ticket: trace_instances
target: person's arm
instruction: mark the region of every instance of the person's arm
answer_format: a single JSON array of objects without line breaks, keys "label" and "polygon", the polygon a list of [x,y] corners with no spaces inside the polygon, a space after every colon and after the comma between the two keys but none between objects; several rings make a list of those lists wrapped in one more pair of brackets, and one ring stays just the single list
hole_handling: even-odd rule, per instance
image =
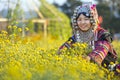
[{"label": "person's arm", "polygon": [[107,41],[98,41],[96,44],[95,48],[88,56],[91,58],[89,59],[95,62],[100,65],[101,65],[102,62],[106,56],[108,52],[111,47],[110,48],[110,43]]},{"label": "person's arm", "polygon": [[104,60],[107,55],[109,50],[111,49],[111,45],[112,39],[109,33],[104,32],[102,35],[101,34],[98,40],[95,45],[95,49],[87,56],[89,57],[91,61],[93,61],[98,64],[101,65],[103,60]]},{"label": "person's arm", "polygon": [[74,36],[70,37],[63,45],[62,43],[62,47],[61,45],[58,50],[58,54],[61,54],[61,50],[65,48],[69,49],[72,45],[72,44],[76,42],[75,39],[75,37]]}]

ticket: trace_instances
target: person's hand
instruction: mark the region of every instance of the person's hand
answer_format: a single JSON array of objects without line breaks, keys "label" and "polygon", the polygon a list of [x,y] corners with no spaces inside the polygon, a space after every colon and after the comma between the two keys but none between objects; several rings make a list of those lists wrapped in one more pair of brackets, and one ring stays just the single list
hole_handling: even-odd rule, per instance
[{"label": "person's hand", "polygon": [[90,57],[88,56],[82,56],[82,58],[88,60],[86,61],[90,61]]}]

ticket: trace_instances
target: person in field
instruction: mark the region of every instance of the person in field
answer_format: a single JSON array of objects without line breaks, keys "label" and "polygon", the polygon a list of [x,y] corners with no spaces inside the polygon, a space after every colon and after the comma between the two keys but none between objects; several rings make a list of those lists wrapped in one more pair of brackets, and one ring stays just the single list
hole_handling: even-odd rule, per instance
[{"label": "person in field", "polygon": [[[69,49],[70,47],[71,49],[71,46],[77,42],[82,43],[86,43],[92,48],[92,52],[88,54],[89,55],[84,58],[86,59],[93,62],[98,63],[96,64],[101,65],[105,67],[106,68],[110,69],[108,70],[116,71],[116,69],[119,69],[120,71],[120,66],[119,64],[115,64],[116,60],[117,60],[117,55],[111,44],[112,42],[112,38],[110,32],[109,32],[100,26],[100,21],[99,23],[98,15],[96,7],[96,5],[89,3],[85,3],[87,4],[82,4],[82,5],[75,8],[72,18],[72,27],[73,35],[61,46],[60,47],[58,51],[58,54],[61,54],[61,50],[65,48],[65,47]],[[110,65],[111,62],[115,63],[113,65]],[[103,65],[107,65],[105,66]]]}]

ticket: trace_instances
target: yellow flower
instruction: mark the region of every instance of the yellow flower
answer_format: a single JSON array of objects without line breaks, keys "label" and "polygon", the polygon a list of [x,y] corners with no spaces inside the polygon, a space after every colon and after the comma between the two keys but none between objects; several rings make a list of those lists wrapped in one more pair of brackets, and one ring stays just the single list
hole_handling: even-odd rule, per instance
[{"label": "yellow flower", "polygon": [[17,29],[17,26],[13,26],[13,29]]},{"label": "yellow flower", "polygon": [[16,37],[16,34],[13,34],[14,37]]},{"label": "yellow flower", "polygon": [[26,27],[25,30],[28,31],[30,29]]},{"label": "yellow flower", "polygon": [[7,34],[8,32],[4,30],[2,30],[1,33],[3,34]]},{"label": "yellow flower", "polygon": [[106,66],[105,62],[103,66],[106,67],[107,65]]},{"label": "yellow flower", "polygon": [[117,72],[120,73],[120,69],[116,69]]},{"label": "yellow flower", "polygon": [[84,48],[86,48],[86,44],[82,44],[80,45]]},{"label": "yellow flower", "polygon": [[11,29],[13,27],[10,25],[9,24],[8,29]]},{"label": "yellow flower", "polygon": [[20,28],[18,28],[18,31],[21,32],[23,30]]},{"label": "yellow flower", "polygon": [[114,63],[115,62],[110,62],[110,65],[113,65]]}]

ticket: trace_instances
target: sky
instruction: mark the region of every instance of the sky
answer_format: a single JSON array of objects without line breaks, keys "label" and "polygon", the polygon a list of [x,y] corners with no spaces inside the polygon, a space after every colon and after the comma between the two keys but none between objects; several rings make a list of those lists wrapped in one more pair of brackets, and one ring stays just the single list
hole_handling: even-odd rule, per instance
[{"label": "sky", "polygon": [[60,5],[64,4],[66,1],[67,0],[45,0],[48,1],[50,3],[56,2],[57,3]]},{"label": "sky", "polygon": [[[39,0],[21,0],[19,1],[23,4],[21,4],[21,8],[25,10],[24,11],[34,10],[34,7],[31,7],[31,3],[35,3],[35,4],[38,8],[40,5],[40,4]],[[8,0],[4,0],[0,0],[0,11],[4,9],[8,9]],[[54,2],[59,4],[60,5],[64,4],[67,0],[45,0],[49,2],[49,3],[53,3]],[[11,3],[9,3],[9,7],[13,9],[14,8],[15,8],[17,1],[18,0],[9,0]],[[79,0],[82,1],[88,1],[91,2],[89,1],[94,2],[94,0]]]},{"label": "sky", "polygon": [[[45,0],[48,1],[50,3],[56,2],[57,3],[60,5],[64,4],[66,1],[67,0]],[[92,2],[94,5],[95,1],[93,0],[81,0],[79,1],[88,2]]]}]

